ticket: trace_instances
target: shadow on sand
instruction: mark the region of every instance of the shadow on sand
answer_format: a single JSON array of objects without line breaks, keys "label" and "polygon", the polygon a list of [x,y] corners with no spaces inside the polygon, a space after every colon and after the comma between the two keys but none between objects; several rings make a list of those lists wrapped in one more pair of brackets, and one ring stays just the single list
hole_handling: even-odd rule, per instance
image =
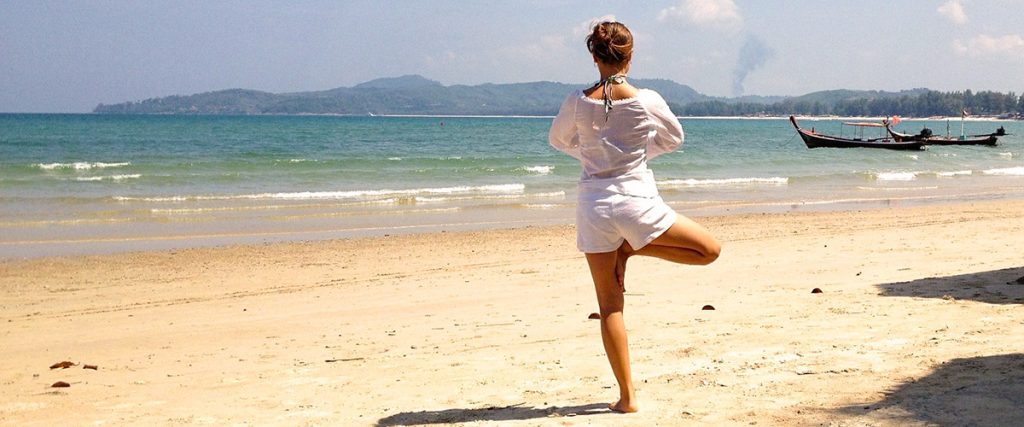
[{"label": "shadow on sand", "polygon": [[874,403],[842,408],[841,412],[875,421],[890,423],[897,425],[928,423],[927,424],[966,426],[999,426],[1024,425],[1024,353],[954,359],[939,366],[930,374],[915,381],[904,383],[889,391],[884,399]]},{"label": "shadow on sand", "polygon": [[537,408],[517,405],[474,409],[450,409],[434,411],[406,412],[391,415],[381,419],[377,423],[377,427],[459,423],[482,421],[500,421],[523,420],[554,417],[579,416],[611,413],[606,404],[590,404],[577,406]]},{"label": "shadow on sand", "polygon": [[885,296],[919,297],[924,298],[954,298],[958,300],[970,300],[993,304],[1019,304],[1024,303],[1024,267],[1012,268],[952,276],[919,279],[912,281],[877,285],[881,290],[880,295]]}]

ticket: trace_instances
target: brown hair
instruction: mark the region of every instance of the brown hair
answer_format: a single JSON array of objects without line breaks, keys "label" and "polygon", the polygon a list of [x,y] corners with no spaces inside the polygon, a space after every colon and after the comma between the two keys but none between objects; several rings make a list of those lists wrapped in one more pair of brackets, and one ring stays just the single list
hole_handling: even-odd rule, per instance
[{"label": "brown hair", "polygon": [[619,65],[627,63],[631,60],[633,48],[633,38],[631,33],[625,25],[617,22],[609,22],[605,21],[595,25],[591,34],[587,36],[586,43],[589,51],[601,62],[608,65]]}]

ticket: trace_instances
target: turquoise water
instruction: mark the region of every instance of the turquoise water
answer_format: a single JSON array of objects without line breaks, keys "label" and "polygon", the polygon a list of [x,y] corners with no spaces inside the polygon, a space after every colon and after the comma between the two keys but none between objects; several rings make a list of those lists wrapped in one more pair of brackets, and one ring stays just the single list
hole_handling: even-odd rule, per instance
[{"label": "turquoise water", "polygon": [[[546,137],[551,118],[366,117],[287,116],[229,117],[199,116],[7,115],[0,115],[0,256],[9,257],[202,244],[343,237],[404,232],[571,222],[579,167],[571,158],[548,148]],[[966,122],[966,133],[988,133],[1003,125],[1010,134],[996,147],[934,147],[918,152],[859,149],[806,149],[787,120],[682,119],[687,136],[683,149],[652,161],[662,194],[676,209],[691,215],[883,205],[962,199],[1020,197],[1024,191],[1024,122]],[[903,121],[899,130],[914,134],[925,124],[939,134],[945,133],[946,121]],[[824,133],[838,133],[840,123],[830,120],[803,120],[802,125]],[[950,129],[959,135],[960,121],[953,121]]]}]

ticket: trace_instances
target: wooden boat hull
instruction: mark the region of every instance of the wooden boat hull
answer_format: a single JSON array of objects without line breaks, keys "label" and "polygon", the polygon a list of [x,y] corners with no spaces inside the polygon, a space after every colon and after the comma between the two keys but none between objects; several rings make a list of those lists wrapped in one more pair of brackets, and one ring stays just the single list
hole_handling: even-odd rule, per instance
[{"label": "wooden boat hull", "polygon": [[890,126],[886,125],[887,130],[894,140],[902,142],[905,141],[920,141],[927,145],[977,145],[996,146],[998,139],[996,134],[980,135],[974,135],[968,136],[963,139],[957,138],[937,136],[930,136],[903,134],[892,130]]},{"label": "wooden boat hull", "polygon": [[924,140],[926,145],[979,145],[994,146],[998,145],[997,141],[998,139],[994,136],[986,136],[980,138],[972,137],[968,137],[964,139],[955,138],[935,137],[928,138]]},{"label": "wooden boat hull", "polygon": [[790,116],[790,120],[807,147],[810,148],[878,148],[894,150],[923,150],[925,143],[920,141],[899,141],[889,138],[865,139],[867,140],[844,138],[813,133],[799,127],[795,117]]}]

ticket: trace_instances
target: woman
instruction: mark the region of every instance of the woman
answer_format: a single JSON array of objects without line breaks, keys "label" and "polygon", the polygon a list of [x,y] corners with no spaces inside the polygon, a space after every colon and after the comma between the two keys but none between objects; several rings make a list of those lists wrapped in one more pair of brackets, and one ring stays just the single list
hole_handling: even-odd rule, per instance
[{"label": "woman", "polygon": [[604,347],[619,387],[620,399],[608,407],[616,412],[636,412],[638,408],[631,377],[626,333],[623,319],[625,270],[628,258],[635,255],[647,255],[683,264],[706,265],[717,259],[721,246],[704,228],[669,208],[658,194],[653,174],[647,167],[647,160],[679,148],[683,141],[682,127],[661,96],[652,90],[635,88],[627,82],[633,47],[631,32],[619,22],[603,22],[595,26],[585,41],[600,74],[599,82],[588,89],[575,91],[566,98],[551,126],[548,139],[553,147],[579,160],[583,169],[578,189],[577,224],[577,247],[585,254],[596,289],[601,318],[601,331]]}]

